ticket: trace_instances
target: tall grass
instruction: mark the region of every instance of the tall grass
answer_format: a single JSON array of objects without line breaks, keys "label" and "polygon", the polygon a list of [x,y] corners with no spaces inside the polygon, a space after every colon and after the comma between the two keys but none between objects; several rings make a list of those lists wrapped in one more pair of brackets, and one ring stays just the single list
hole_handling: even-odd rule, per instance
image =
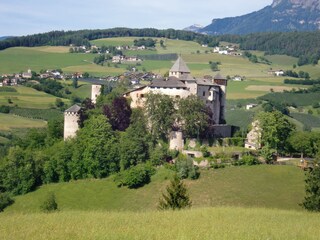
[{"label": "tall grass", "polygon": [[320,215],[303,212],[265,209],[224,207],[222,208],[212,208],[194,209],[181,211],[147,212],[134,213],[132,212],[89,212],[73,211],[59,212],[51,214],[40,213],[34,214],[0,214],[0,239],[50,239],[139,239],[168,240],[173,239],[212,240],[216,239],[221,240],[225,239],[250,240],[256,239],[289,240],[302,239],[300,240],[319,239],[320,233]]}]

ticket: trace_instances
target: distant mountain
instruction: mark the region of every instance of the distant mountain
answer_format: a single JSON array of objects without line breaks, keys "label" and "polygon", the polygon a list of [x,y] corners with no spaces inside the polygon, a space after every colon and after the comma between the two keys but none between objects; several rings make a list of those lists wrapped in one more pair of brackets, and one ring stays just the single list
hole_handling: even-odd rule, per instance
[{"label": "distant mountain", "polygon": [[198,32],[213,34],[246,34],[256,32],[278,32],[301,31],[311,31],[320,29],[320,0],[274,0],[272,4],[258,11],[247,14],[242,16],[219,19],[213,19],[211,24],[197,31]]},{"label": "distant mountain", "polygon": [[12,37],[13,36],[3,36],[1,37],[0,35],[0,41],[5,40]]},{"label": "distant mountain", "polygon": [[195,24],[193,25],[185,28],[182,30],[187,31],[198,32],[204,27],[198,24]]}]

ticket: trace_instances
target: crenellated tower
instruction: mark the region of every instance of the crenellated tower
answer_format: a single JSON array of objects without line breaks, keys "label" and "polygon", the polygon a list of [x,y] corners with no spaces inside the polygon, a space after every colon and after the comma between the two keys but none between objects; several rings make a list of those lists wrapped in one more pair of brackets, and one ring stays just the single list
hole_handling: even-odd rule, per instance
[{"label": "crenellated tower", "polygon": [[81,107],[77,105],[73,105],[73,106],[66,110],[65,109],[64,116],[64,140],[67,140],[68,138],[72,138],[76,136],[76,132],[77,132],[79,128],[79,124],[78,122],[80,119]]}]

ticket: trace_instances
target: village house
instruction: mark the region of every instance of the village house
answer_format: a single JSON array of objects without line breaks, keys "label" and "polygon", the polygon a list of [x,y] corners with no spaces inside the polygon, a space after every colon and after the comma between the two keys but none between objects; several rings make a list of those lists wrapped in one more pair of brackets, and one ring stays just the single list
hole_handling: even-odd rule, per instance
[{"label": "village house", "polygon": [[22,78],[27,79],[31,79],[32,77],[32,73],[31,69],[27,69],[29,70],[27,72],[23,72],[22,74]]},{"label": "village house", "polygon": [[276,76],[283,76],[284,75],[284,71],[282,70],[272,70],[272,69],[268,71],[268,74]]},{"label": "village house", "polygon": [[257,104],[247,104],[246,106],[246,110],[249,110],[259,105]]},{"label": "village house", "polygon": [[233,77],[232,80],[235,81],[242,81],[243,79],[241,76],[237,75]]}]

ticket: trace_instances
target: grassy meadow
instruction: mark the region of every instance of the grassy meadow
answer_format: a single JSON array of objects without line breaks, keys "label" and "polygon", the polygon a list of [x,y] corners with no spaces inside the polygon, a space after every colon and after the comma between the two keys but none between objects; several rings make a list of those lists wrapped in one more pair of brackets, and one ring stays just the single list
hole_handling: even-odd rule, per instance
[{"label": "grassy meadow", "polygon": [[2,239],[98,239],[174,239],[213,240],[211,239],[224,240],[234,239],[241,240],[267,239],[280,240],[314,240],[319,239],[320,231],[319,227],[320,221],[319,214],[315,214],[303,212],[257,208],[216,207],[218,208],[205,208],[177,211],[152,211],[135,213],[131,212],[83,211],[62,211],[50,214],[41,213],[25,214],[18,213],[10,214],[0,214],[0,235]]},{"label": "grassy meadow", "polygon": [[[152,178],[151,183],[134,191],[126,188],[117,188],[111,177],[106,179],[96,180],[86,180],[46,185],[33,192],[15,198],[15,203],[0,213],[0,238],[7,239],[200,239],[237,239],[241,240],[264,239],[304,239],[318,239],[320,232],[318,226],[320,222],[319,214],[307,213],[298,204],[302,201],[304,194],[304,173],[295,166],[273,166],[263,165],[248,167],[232,167],[216,170],[202,170],[199,180],[185,182],[188,188],[193,205],[191,209],[179,211],[158,211],[157,205],[159,198],[173,172],[162,168]],[[41,213],[39,207],[49,192],[54,192],[58,203],[59,211],[52,213]]]},{"label": "grassy meadow", "polygon": [[8,130],[24,128],[24,129],[29,128],[42,128],[46,127],[46,121],[36,119],[32,119],[15,115],[9,114],[4,114],[0,113],[0,130],[3,130],[8,131]]},{"label": "grassy meadow", "polygon": [[[57,97],[51,95],[40,91],[38,91],[32,88],[23,86],[19,86],[15,87],[12,87],[18,91],[14,92],[1,92],[0,95],[0,105],[18,106],[19,107],[26,108],[30,108],[47,109],[54,105]],[[70,104],[70,100],[66,99],[62,99],[66,104]],[[11,101],[11,103],[9,103],[9,98]]]},{"label": "grassy meadow", "polygon": [[[294,166],[277,166],[259,165],[261,166],[243,167],[229,167],[224,169],[212,170],[202,170],[199,179],[194,181],[189,180],[185,181],[190,193],[194,208],[230,206],[245,207],[257,207],[274,209],[303,210],[298,204],[302,202],[304,195],[304,172]],[[49,192],[55,192],[58,204],[61,211],[76,211],[80,210],[89,211],[148,211],[156,210],[159,199],[173,173],[169,170],[160,168],[156,175],[153,176],[150,184],[136,190],[124,188],[118,188],[113,181],[113,177],[97,180],[86,180],[74,181],[67,183],[61,183],[44,185],[35,191],[24,195],[15,197],[15,203],[4,211],[7,213],[34,213],[40,211],[39,207],[46,197]]]}]

